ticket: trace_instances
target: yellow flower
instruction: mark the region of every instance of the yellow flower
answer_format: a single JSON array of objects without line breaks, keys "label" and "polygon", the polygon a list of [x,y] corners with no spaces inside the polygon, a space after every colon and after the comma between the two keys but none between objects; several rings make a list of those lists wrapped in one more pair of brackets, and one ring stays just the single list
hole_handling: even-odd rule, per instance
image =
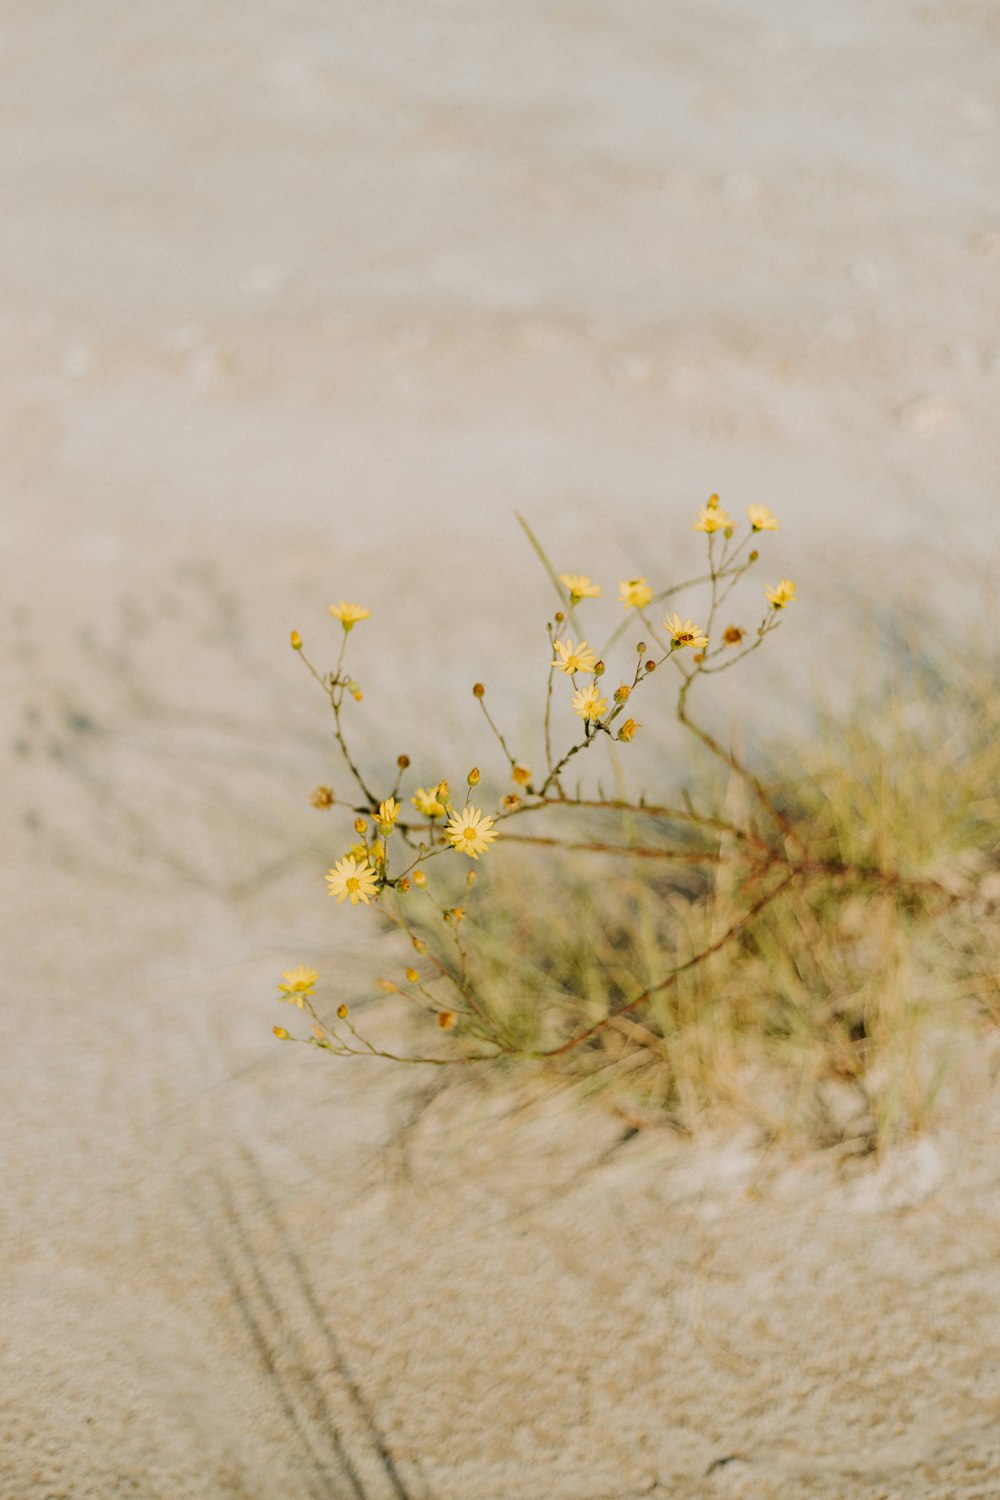
[{"label": "yellow flower", "polygon": [[336,605],[329,605],[329,611],[332,616],[340,620],[345,631],[350,631],[355,623],[370,617],[371,611],[358,605],[341,601]]},{"label": "yellow flower", "polygon": [[572,606],[584,598],[599,597],[602,591],[600,586],[591,582],[587,576],[564,573],[560,575],[560,580],[569,592]]},{"label": "yellow flower", "polygon": [[596,665],[595,653],[588,647],[586,640],[582,640],[574,647],[572,640],[568,639],[564,641],[558,640],[554,644],[559,658],[550,664],[568,674],[578,672],[593,672]]},{"label": "yellow flower", "polygon": [[418,888],[422,888],[426,886],[426,876],[424,871],[418,868],[414,871],[413,878],[413,885]]},{"label": "yellow flower", "polygon": [[275,1025],[272,1029],[275,1037],[281,1040],[286,1040],[290,1039],[290,1034],[285,1027]]},{"label": "yellow flower", "polygon": [[693,529],[712,534],[721,530],[731,531],[734,523],[728,513],[719,507],[717,496],[713,496],[707,505],[700,510],[699,517]]},{"label": "yellow flower", "polygon": [[480,853],[488,849],[491,842],[499,836],[493,829],[494,819],[481,811],[471,807],[466,807],[460,812],[453,812],[450,817],[446,832],[449,840],[456,849],[474,859],[478,859]]},{"label": "yellow flower", "polygon": [[380,803],[377,818],[379,823],[385,826],[385,831],[391,830],[398,816],[401,806],[393,796]]},{"label": "yellow flower", "polygon": [[642,726],[633,719],[629,718],[622,725],[617,736],[620,741],[629,742],[634,738],[636,731]]},{"label": "yellow flower", "polygon": [[620,581],[620,601],[625,608],[631,608],[642,609],[648,604],[653,596],[653,591],[643,576],[635,579]]},{"label": "yellow flower", "polygon": [[300,651],[302,648],[302,637],[298,631],[293,630],[290,634],[290,643],[293,650]]},{"label": "yellow flower", "polygon": [[788,579],[782,579],[776,587],[766,586],[766,592],[767,598],[773,609],[778,610],[785,607],[796,599],[796,586],[794,582]]},{"label": "yellow flower", "polygon": [[437,788],[427,789],[420,787],[410,800],[420,813],[426,817],[432,818],[444,815],[446,808],[437,798]]},{"label": "yellow flower", "polygon": [[376,872],[365,862],[360,863],[351,855],[347,855],[325,874],[329,894],[337,898],[338,904],[348,898],[353,906],[360,901],[367,905],[372,897],[378,894],[378,878]]},{"label": "yellow flower", "polygon": [[299,966],[299,968],[282,973],[283,983],[279,984],[279,998],[303,1008],[305,999],[312,998],[314,989],[319,977],[318,972],[314,969]]},{"label": "yellow flower", "polygon": [[697,651],[708,645],[708,638],[703,633],[700,627],[696,625],[689,619],[682,621],[678,614],[668,614],[663,621],[663,625],[670,633],[674,648],[689,647]]},{"label": "yellow flower", "polygon": [[531,782],[533,773],[529,767],[519,763],[515,763],[512,769],[512,779],[517,784],[526,786]]},{"label": "yellow flower", "polygon": [[778,521],[767,507],[759,505],[751,505],[747,507],[747,512],[753,531],[757,532],[765,530],[774,531],[780,528]]},{"label": "yellow flower", "polygon": [[585,720],[593,721],[599,719],[607,708],[607,701],[600,696],[600,692],[596,685],[589,685],[588,687],[575,691],[572,701],[573,711]]}]

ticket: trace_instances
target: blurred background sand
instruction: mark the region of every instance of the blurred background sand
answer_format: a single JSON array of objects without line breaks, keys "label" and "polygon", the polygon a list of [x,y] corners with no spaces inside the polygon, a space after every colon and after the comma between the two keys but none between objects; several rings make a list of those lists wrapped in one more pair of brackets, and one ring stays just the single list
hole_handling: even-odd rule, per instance
[{"label": "blurred background sand", "polygon": [[618,1152],[614,1122],[541,1112],[524,1125],[463,1094],[419,1111],[426,1083],[276,1047],[275,973],[304,959],[345,980],[380,952],[372,927],[328,906],[320,879],[335,841],[304,798],[332,769],[321,711],[286,647],[290,627],[332,643],[326,603],[357,597],[376,611],[357,647],[368,735],[392,754],[436,745],[423,705],[430,693],[459,754],[476,741],[467,684],[486,675],[514,714],[548,599],[512,511],[526,512],[562,566],[613,581],[637,570],[668,581],[696,557],[690,519],[712,489],[735,511],[764,502],[783,518],[767,580],[795,576],[803,601],[747,690],[764,720],[782,720],[788,680],[830,687],[865,653],[843,651],[852,616],[900,597],[957,611],[956,650],[975,642],[1000,540],[1000,24],[993,4],[784,0],[454,3],[7,3],[0,35],[0,509],[7,718],[2,803],[8,1148],[3,1161],[1,1494],[16,1497],[410,1496],[440,1500],[583,1500],[631,1495],[992,1495],[1000,1460],[988,1416],[997,1398],[996,1169],[985,1146],[991,1098],[852,1196],[811,1166],[754,1198],[761,1163],[737,1143],[694,1157],[664,1141]]}]

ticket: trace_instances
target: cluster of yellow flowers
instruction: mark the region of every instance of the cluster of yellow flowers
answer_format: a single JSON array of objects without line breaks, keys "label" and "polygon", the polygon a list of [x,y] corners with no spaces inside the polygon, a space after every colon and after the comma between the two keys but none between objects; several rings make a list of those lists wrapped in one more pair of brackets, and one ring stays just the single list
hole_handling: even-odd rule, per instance
[{"label": "cluster of yellow flowers", "polygon": [[[749,534],[731,549],[730,544],[738,525],[714,493],[700,510],[694,528],[708,538],[709,574],[712,592],[706,626],[670,610],[657,625],[646,613],[650,605],[676,591],[668,588],[658,596],[644,575],[620,580],[618,599],[625,611],[637,613],[656,648],[639,641],[636,647],[638,662],[630,678],[606,695],[600,685],[606,664],[586,638],[577,638],[576,608],[602,596],[602,587],[585,574],[560,573],[562,606],[550,624],[549,697],[555,672],[571,679],[571,710],[582,722],[582,738],[558,758],[550,749],[548,708],[545,727],[547,772],[537,783],[529,766],[514,758],[486,708],[484,684],[476,683],[472,690],[509,761],[513,789],[501,797],[495,816],[470,803],[471,792],[481,779],[477,768],[468,773],[464,805],[454,806],[448,781],[417,787],[408,801],[423,822],[407,822],[397,795],[409,758],[398,757],[399,775],[391,794],[379,800],[373,796],[348,751],[340,715],[345,693],[360,702],[361,687],[342,671],[348,636],[357,624],[372,617],[368,607],[342,600],[328,609],[343,628],[336,670],[322,676],[305,657],[301,635],[293,630],[290,642],[329,697],[334,712],[336,740],[364,801],[353,827],[358,840],[325,874],[327,890],[338,904],[369,905],[389,889],[397,895],[428,888],[424,863],[449,849],[477,862],[499,837],[498,820],[563,797],[560,774],[571,757],[592,744],[602,733],[627,745],[641,726],[632,716],[617,722],[636,687],[672,656],[686,688],[701,671],[723,670],[710,664],[720,654],[743,643],[749,632],[734,624],[719,630],[713,650],[717,609],[740,576],[757,558],[757,552],[744,550],[754,534],[778,530],[779,522],[765,505],[748,505]],[[311,1011],[319,973],[302,965],[283,974],[278,998]],[[751,640],[734,659],[754,649],[777,622],[777,614],[796,600],[796,586],[789,578],[765,589],[769,610]],[[309,797],[318,810],[337,806],[333,788],[322,784]],[[454,927],[466,918],[465,905],[438,906],[442,919]],[[390,875],[389,849],[403,847],[402,867]],[[439,1024],[446,1028],[455,1024],[454,1013],[438,1009]],[[407,983],[422,985],[418,971],[407,968]],[[318,1045],[330,1045],[326,1031],[317,1026]],[[426,943],[411,934],[416,952],[426,952]],[[679,660],[684,650],[692,653],[689,667]],[[611,646],[624,627],[624,621],[606,643]],[[341,1005],[337,1016],[345,1021],[348,1009]],[[275,1027],[276,1036],[288,1038],[285,1028]],[[475,881],[475,871],[467,870],[467,885]],[[720,533],[723,545],[720,556],[715,549]]]}]

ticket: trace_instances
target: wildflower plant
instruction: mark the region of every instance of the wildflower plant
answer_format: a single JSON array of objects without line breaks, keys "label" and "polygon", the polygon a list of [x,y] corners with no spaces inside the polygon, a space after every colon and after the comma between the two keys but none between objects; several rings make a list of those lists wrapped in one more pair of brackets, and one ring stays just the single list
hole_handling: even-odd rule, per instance
[{"label": "wildflower plant", "polygon": [[[305,964],[284,974],[278,995],[310,1015],[312,1034],[294,1038],[280,1026],[275,1034],[342,1055],[366,1055],[443,1065],[530,1058],[596,1075],[631,1073],[637,1057],[649,1066],[651,1098],[681,1106],[704,1093],[709,1057],[725,1061],[742,1029],[745,1034],[730,1079],[771,1039],[800,1035],[803,998],[792,986],[776,932],[877,900],[880,910],[949,902],[953,896],[934,878],[870,858],[847,859],[729,745],[707,729],[691,705],[704,685],[762,648],[798,599],[794,582],[751,586],[760,546],[780,525],[767,506],[750,505],[742,522],[712,495],[692,523],[705,537],[706,566],[695,578],[660,585],[642,576],[617,581],[617,596],[584,573],[557,572],[526,522],[519,519],[555,590],[556,606],[538,632],[541,723],[532,755],[496,723],[483,682],[472,688],[504,774],[488,793],[477,767],[458,777],[444,764],[414,769],[402,754],[390,787],[362,768],[350,742],[350,715],[363,693],[347,668],[349,636],[373,617],[365,606],[341,601],[329,609],[342,628],[336,664],[325,672],[313,663],[296,631],[291,644],[328,700],[347,789],[316,788],[313,806],[351,818],[325,878],[336,903],[368,907],[405,938],[412,960],[380,988],[407,1001],[418,1023],[417,1043],[388,1048],[362,1030],[344,999],[321,1000],[320,976]],[[723,794],[626,795],[623,766],[633,743],[667,715],[722,772]],[[731,976],[760,968],[775,941],[766,1023],[748,1022],[745,995],[719,1026],[719,993],[744,995]],[[609,796],[597,765],[590,784],[581,781],[600,746],[609,748],[618,793]],[[532,859],[553,860],[542,880]],[[581,855],[594,862],[595,876],[585,877]]]}]

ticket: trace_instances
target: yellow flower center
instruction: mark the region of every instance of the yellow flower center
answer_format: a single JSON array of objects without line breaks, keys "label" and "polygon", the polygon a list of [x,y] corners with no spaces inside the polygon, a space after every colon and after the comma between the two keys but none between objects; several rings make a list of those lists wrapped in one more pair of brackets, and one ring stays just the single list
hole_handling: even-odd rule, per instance
[{"label": "yellow flower center", "polygon": [[346,888],[349,893],[353,894],[360,891],[360,883],[357,877],[352,876],[347,878],[346,883]]},{"label": "yellow flower center", "polygon": [[464,829],[461,836],[468,841],[473,841],[476,837],[476,828],[469,826]]}]

